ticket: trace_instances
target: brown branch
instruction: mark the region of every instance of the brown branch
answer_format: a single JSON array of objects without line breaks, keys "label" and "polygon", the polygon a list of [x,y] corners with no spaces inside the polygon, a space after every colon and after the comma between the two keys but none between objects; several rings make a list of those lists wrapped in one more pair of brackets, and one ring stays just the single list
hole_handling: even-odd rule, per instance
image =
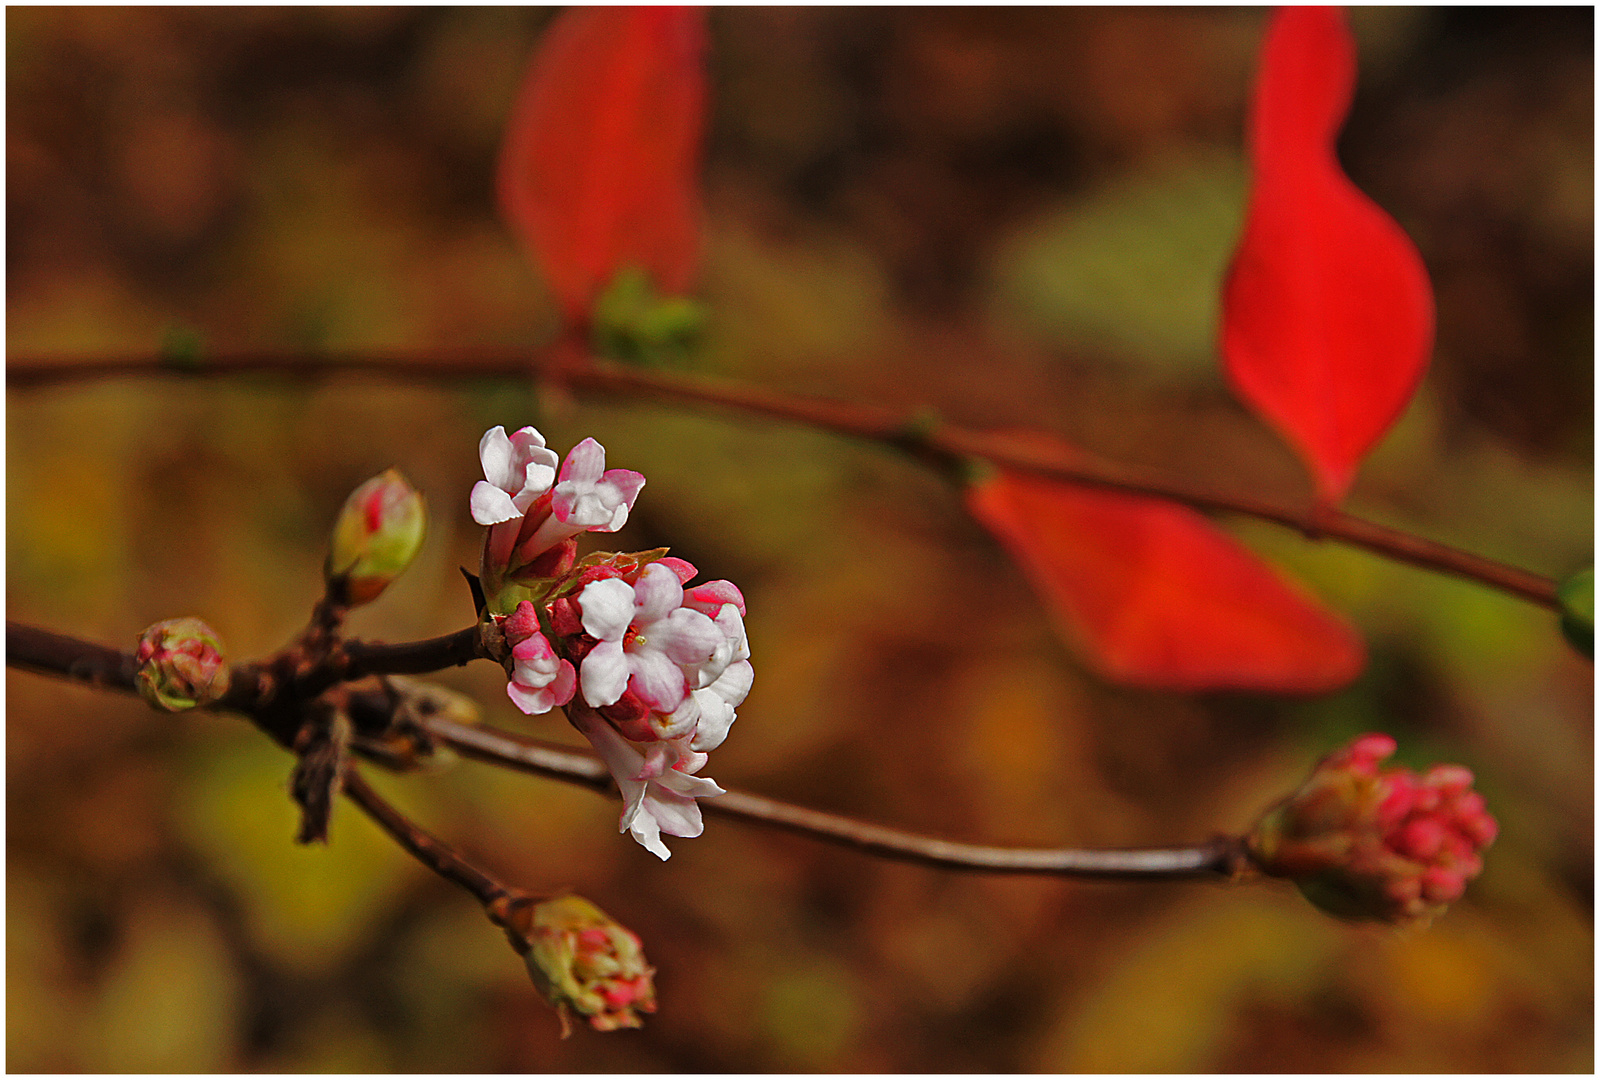
[{"label": "brown branch", "polygon": [[893,445],[948,470],[967,458],[979,458],[1007,468],[1098,487],[1179,502],[1207,512],[1236,514],[1273,522],[1315,540],[1334,540],[1421,568],[1474,581],[1554,610],[1556,583],[1549,578],[1337,510],[1318,512],[1307,505],[1287,507],[1244,495],[1212,491],[1151,471],[1089,459],[1082,455],[1036,446],[999,434],[972,431],[871,406],[790,395],[720,380],[624,367],[584,358],[559,345],[539,348],[497,347],[442,350],[387,350],[310,355],[265,350],[215,354],[194,365],[177,364],[150,353],[87,359],[25,357],[7,362],[8,387],[18,389],[90,379],[161,373],[210,376],[262,372],[305,379],[351,373],[444,383],[470,378],[542,377],[571,388],[625,396],[644,396],[746,412]]},{"label": "brown branch", "polygon": [[[1233,875],[1243,864],[1238,840],[1223,837],[1195,847],[1126,850],[1022,849],[968,844],[928,837],[731,790],[701,804],[708,813],[786,830],[876,855],[950,869],[1122,879]],[[604,765],[589,754],[540,743],[493,729],[430,717],[419,721],[426,732],[466,757],[610,793],[615,787]],[[133,655],[7,620],[7,663],[40,673],[61,676],[104,688],[133,691]],[[489,903],[509,891],[383,803],[352,771],[346,773],[345,792],[411,853]],[[379,655],[403,656],[416,647],[456,640],[470,630],[427,642],[369,648]],[[260,718],[231,693],[218,706]],[[259,704],[256,711],[269,711],[279,703],[270,700]],[[257,665],[237,665],[234,671],[258,671]],[[505,905],[490,909],[491,917],[499,919]]]},{"label": "brown branch", "polygon": [[345,679],[384,674],[424,674],[466,664],[475,659],[490,659],[481,644],[477,625],[453,633],[421,641],[395,644],[354,640],[344,642],[341,650],[347,660],[340,676]]},{"label": "brown branch", "polygon": [[137,663],[133,654],[17,622],[8,619],[6,625],[6,666],[64,678],[97,688],[136,692]]},{"label": "brown branch", "polygon": [[[930,837],[736,791],[730,791],[699,803],[706,813],[790,831],[820,841],[841,845],[877,856],[949,869],[997,873],[1041,874],[1100,879],[1161,879],[1230,875],[1242,868],[1243,851],[1237,838],[1218,838],[1200,846],[1175,848],[1090,850],[1065,848],[1031,849],[970,844]],[[431,718],[422,722],[426,730],[465,756],[604,792],[614,787],[603,764],[593,756],[487,728]]]}]

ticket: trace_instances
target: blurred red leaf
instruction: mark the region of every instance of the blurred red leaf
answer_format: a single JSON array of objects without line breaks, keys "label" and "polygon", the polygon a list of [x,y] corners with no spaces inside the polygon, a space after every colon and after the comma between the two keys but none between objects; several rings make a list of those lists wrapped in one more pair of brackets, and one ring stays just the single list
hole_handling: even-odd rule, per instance
[{"label": "blurred red leaf", "polygon": [[674,7],[573,7],[558,15],[546,32],[519,93],[500,158],[497,184],[500,209],[545,274],[565,316],[576,325],[586,324],[595,300],[621,268],[636,264],[649,273],[656,288],[670,295],[689,291],[699,255],[698,176],[706,90],[703,62],[706,36],[702,9]]},{"label": "blurred red leaf", "polygon": [[1351,183],[1338,164],[1334,143],[1353,94],[1356,67],[1353,40],[1337,9],[1284,7],[1273,16],[1266,38],[1250,120],[1253,185],[1244,233],[1224,286],[1221,346],[1228,374],[1241,397],[1283,433],[1310,465],[1321,504],[1332,506],[1346,495],[1360,460],[1402,413],[1422,376],[1432,348],[1434,313],[1430,281],[1414,244],[1389,216]]},{"label": "blurred red leaf", "polygon": [[1067,636],[1094,668],[1118,683],[1178,691],[1225,689],[1309,693],[1337,689],[1354,679],[1365,663],[1363,642],[1346,623],[1196,511],[1169,502],[1004,471],[968,489],[968,509],[997,536],[1046,599]]}]

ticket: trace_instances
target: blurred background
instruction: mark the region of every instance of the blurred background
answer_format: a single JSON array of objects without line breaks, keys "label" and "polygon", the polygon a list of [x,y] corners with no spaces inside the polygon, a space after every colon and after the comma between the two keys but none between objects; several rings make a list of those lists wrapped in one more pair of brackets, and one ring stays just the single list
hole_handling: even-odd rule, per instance
[{"label": "blurred background", "polygon": [[[333,515],[354,484],[394,464],[431,499],[432,531],[417,566],[352,622],[355,634],[401,641],[467,626],[471,607],[456,566],[476,566],[479,531],[465,511],[483,429],[536,423],[560,450],[590,434],[649,481],[619,548],[662,545],[745,590],[757,683],[707,773],[731,786],[957,839],[1028,845],[1177,844],[1243,828],[1341,739],[1367,729],[1396,734],[1408,764],[1455,760],[1473,767],[1504,831],[1463,903],[1423,934],[1339,924],[1278,884],[1105,884],[963,875],[895,864],[718,819],[663,865],[616,831],[617,806],[588,792],[463,761],[442,774],[376,778],[419,821],[526,889],[576,888],[644,936],[662,1003],[643,1031],[561,1039],[517,959],[470,898],[430,875],[344,806],[326,848],[296,848],[286,754],[224,715],[172,716],[30,674],[7,672],[7,1068],[19,1071],[1593,1071],[1593,676],[1541,610],[1493,592],[1246,522],[1227,525],[1360,625],[1372,662],[1348,691],[1313,699],[1143,693],[1100,682],[1059,641],[1038,598],[943,482],[887,451],[804,429],[629,400],[547,401],[532,386],[481,382],[444,390],[371,379],[186,381],[157,376],[7,393],[7,615],[130,649],[144,625],[182,613],[205,617],[241,659],[274,650],[305,624]],[[937,410],[955,423],[1050,430],[1111,457],[1289,501],[1308,486],[1295,460],[1224,388],[1212,350],[1219,278],[1243,215],[1242,115],[1265,13],[1230,9],[715,10],[703,289],[711,324],[692,369],[792,391]],[[555,325],[547,293],[494,212],[491,178],[503,122],[549,9],[11,9],[7,11],[7,345],[11,355],[146,350],[196,335],[218,350],[533,344]],[[1340,148],[1349,173],[1417,239],[1438,289],[1439,348],[1417,401],[1361,472],[1351,510],[1559,577],[1592,561],[1593,11],[1579,9],[1355,10],[1361,83]],[[479,697],[489,722],[577,744],[561,720],[515,713],[496,668],[481,664],[438,677]]]}]

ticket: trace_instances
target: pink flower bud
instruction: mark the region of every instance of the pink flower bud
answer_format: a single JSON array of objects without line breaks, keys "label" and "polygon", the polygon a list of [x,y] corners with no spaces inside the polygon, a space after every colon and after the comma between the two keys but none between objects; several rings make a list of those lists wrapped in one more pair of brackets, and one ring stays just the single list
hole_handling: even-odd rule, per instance
[{"label": "pink flower bud", "polygon": [[623,526],[646,479],[630,470],[605,470],[605,449],[591,437],[572,449],[556,477],[557,458],[536,429],[527,426],[508,436],[500,426],[487,431],[480,443],[480,458],[486,478],[475,485],[470,502],[474,520],[488,527],[479,574],[493,609],[506,582],[532,587],[565,575],[576,561],[576,536],[584,532],[614,532]]},{"label": "pink flower bud", "polygon": [[541,629],[536,608],[532,602],[524,600],[500,624],[511,655],[510,680],[507,686],[508,696],[519,709],[529,715],[541,714],[569,702],[576,687],[576,671],[568,660],[558,657]]},{"label": "pink flower bud", "polygon": [[214,630],[197,618],[185,617],[160,622],[149,627],[141,634],[136,655],[138,670],[136,679],[139,692],[154,707],[173,713],[216,701],[225,694],[229,683],[229,671],[220,639]]},{"label": "pink flower bud", "polygon": [[1481,796],[1472,791],[1472,772],[1457,765],[1434,766],[1421,776],[1408,769],[1380,767],[1396,746],[1387,735],[1365,735],[1325,758],[1299,790],[1266,814],[1246,840],[1252,858],[1265,873],[1290,878],[1313,903],[1338,916],[1403,924],[1425,924],[1462,895],[1467,883],[1482,870],[1481,852],[1494,840],[1498,829]]},{"label": "pink flower bud", "polygon": [[513,943],[526,950],[522,953],[534,983],[560,1014],[564,1036],[569,1033],[568,1010],[585,1018],[596,1031],[642,1027],[641,1014],[655,1012],[654,970],[645,960],[639,938],[587,900],[570,894],[527,906],[512,916]]},{"label": "pink flower bud", "polygon": [[331,587],[342,591],[344,601],[352,605],[366,604],[377,597],[409,565],[420,548],[426,529],[426,512],[422,498],[401,473],[392,468],[358,486],[347,499],[335,525],[324,574]]},{"label": "pink flower bud", "polygon": [[536,608],[530,601],[525,600],[520,602],[516,609],[503,620],[502,628],[507,644],[514,647],[541,631]]}]

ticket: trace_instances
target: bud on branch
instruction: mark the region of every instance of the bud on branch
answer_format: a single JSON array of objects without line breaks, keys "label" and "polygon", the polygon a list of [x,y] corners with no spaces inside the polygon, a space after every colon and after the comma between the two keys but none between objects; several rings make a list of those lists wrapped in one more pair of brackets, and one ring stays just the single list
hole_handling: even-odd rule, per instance
[{"label": "bud on branch", "polygon": [[559,1013],[564,1038],[570,1034],[569,1010],[583,1016],[597,1032],[642,1026],[641,1014],[656,1011],[653,969],[646,963],[639,937],[583,897],[567,895],[538,902],[528,901],[512,905],[503,922],[514,945],[522,955],[535,985]]},{"label": "bud on branch", "polygon": [[1395,740],[1384,734],[1367,734],[1325,758],[1302,787],[1263,817],[1246,841],[1250,857],[1267,874],[1291,879],[1312,904],[1341,917],[1419,926],[1430,922],[1463,894],[1467,882],[1482,872],[1481,852],[1494,841],[1499,828],[1480,795],[1472,791],[1473,774],[1460,765],[1436,765],[1421,775],[1402,767],[1380,769],[1380,763],[1396,751]]},{"label": "bud on branch", "polygon": [[421,496],[398,470],[390,469],[358,486],[348,497],[335,524],[325,574],[331,596],[354,607],[372,601],[410,565],[421,546],[426,529],[426,509]]},{"label": "bud on branch", "polygon": [[217,701],[226,693],[229,685],[229,671],[220,637],[199,618],[183,617],[155,623],[141,634],[136,655],[138,667],[136,681],[139,692],[153,707],[171,712],[182,711]]}]

